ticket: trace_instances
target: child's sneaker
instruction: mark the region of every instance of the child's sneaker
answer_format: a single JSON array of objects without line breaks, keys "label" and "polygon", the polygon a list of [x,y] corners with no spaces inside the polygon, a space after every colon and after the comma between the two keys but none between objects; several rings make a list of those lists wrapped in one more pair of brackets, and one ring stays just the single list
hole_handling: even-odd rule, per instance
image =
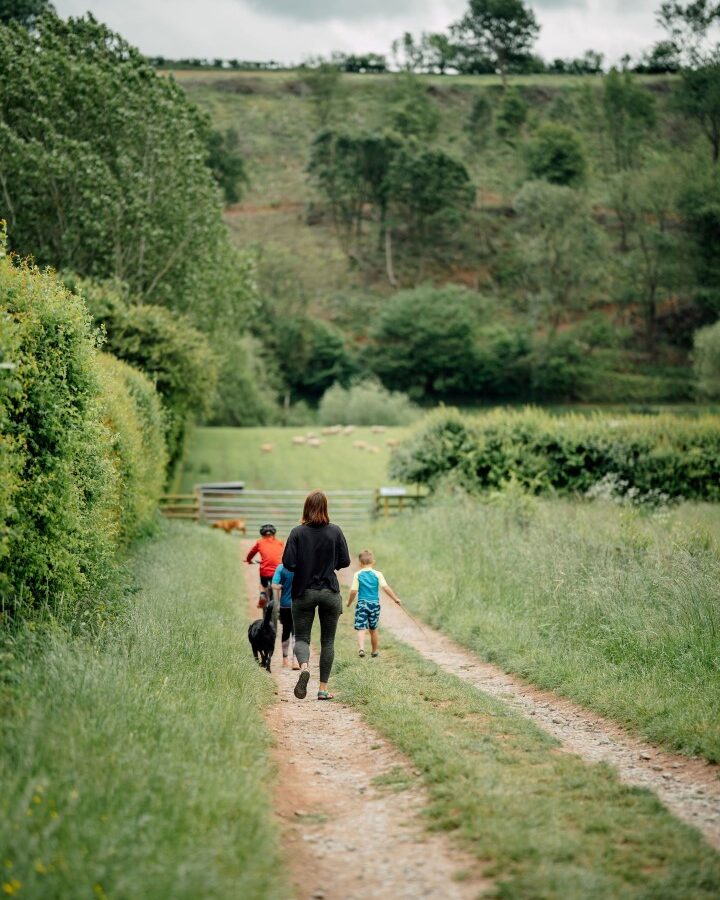
[{"label": "child's sneaker", "polygon": [[358,651],[358,655],[360,658],[364,658],[365,657],[365,653],[364,649],[359,649]]},{"label": "child's sneaker", "polygon": [[375,658],[379,656],[380,655],[379,651],[375,651],[371,653],[372,658]]}]

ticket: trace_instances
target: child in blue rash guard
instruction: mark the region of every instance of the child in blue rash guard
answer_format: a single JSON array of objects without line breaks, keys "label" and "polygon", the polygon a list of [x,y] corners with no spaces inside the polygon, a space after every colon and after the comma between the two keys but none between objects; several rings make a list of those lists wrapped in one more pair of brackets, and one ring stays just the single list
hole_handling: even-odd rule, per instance
[{"label": "child in blue rash guard", "polygon": [[363,550],[359,555],[360,569],[355,572],[347,604],[349,608],[357,596],[354,627],[357,632],[358,640],[358,653],[361,658],[365,656],[364,644],[366,631],[370,631],[372,657],[377,657],[379,653],[379,646],[378,627],[380,612],[380,589],[386,592],[397,604],[401,606],[401,601],[387,583],[382,573],[373,568],[375,560],[371,550]]},{"label": "child in blue rash guard", "polygon": [[[293,573],[281,564],[276,568],[271,582],[276,601],[279,599],[279,616],[282,627],[281,642],[282,640],[283,667],[290,667],[291,644],[293,636],[292,601],[291,593],[293,578]],[[300,669],[298,662],[293,658],[292,669]]]}]

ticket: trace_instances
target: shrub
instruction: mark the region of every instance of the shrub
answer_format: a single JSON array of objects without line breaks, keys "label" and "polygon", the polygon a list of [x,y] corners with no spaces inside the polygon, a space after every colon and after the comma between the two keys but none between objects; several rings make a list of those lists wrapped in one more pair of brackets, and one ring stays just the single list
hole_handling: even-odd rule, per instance
[{"label": "shrub", "polygon": [[[4,310],[0,317],[0,564],[8,552],[10,540],[10,515],[13,494],[17,488],[21,459],[16,443],[10,435],[9,402],[19,387],[14,371],[17,364],[17,343],[11,320]],[[3,567],[0,571],[0,593],[7,588],[7,577]]]},{"label": "shrub", "polygon": [[424,421],[420,429],[409,439],[402,443],[391,459],[389,471],[390,477],[405,482],[421,484],[434,488],[452,473],[456,481],[463,486],[468,486],[472,480],[468,464],[472,458],[477,440],[476,430],[465,417],[455,410],[441,409],[430,414]]},{"label": "shrub", "polygon": [[247,335],[227,339],[221,348],[218,384],[211,414],[203,421],[210,425],[236,427],[248,427],[272,424],[278,421],[280,413],[276,401],[278,374],[273,360],[257,338]]},{"label": "shrub", "polygon": [[211,411],[218,377],[218,362],[205,335],[196,329],[188,318],[161,307],[133,302],[123,284],[80,280],[68,275],[65,283],[81,294],[97,324],[105,328],[106,346],[114,355],[141,370],[154,382],[165,407],[166,439],[171,466],[181,457],[187,427],[190,420],[208,415]]},{"label": "shrub", "polygon": [[107,354],[99,354],[97,362],[101,392],[99,404],[103,421],[111,433],[111,457],[115,470],[113,505],[120,543],[127,544],[152,522],[165,481],[167,456],[164,438],[165,424],[159,395],[147,377],[127,364]]},{"label": "shrub", "polygon": [[467,120],[464,125],[464,129],[471,141],[475,145],[482,146],[487,142],[488,133],[492,123],[493,111],[492,105],[484,92],[474,97],[470,113]]},{"label": "shrub", "polygon": [[116,362],[98,362],[97,335],[83,301],[65,288],[54,276],[23,263],[16,265],[4,256],[0,260],[0,341],[4,360],[11,356],[12,369],[3,369],[0,391],[0,460],[2,483],[0,490],[0,532],[4,554],[1,604],[8,613],[17,613],[45,605],[52,610],[82,615],[89,595],[100,597],[118,545],[129,540],[147,523],[163,481],[164,460],[159,403],[147,379]]},{"label": "shrub", "polygon": [[68,292],[53,278],[25,265],[16,267],[6,258],[0,260],[0,302],[13,339],[16,367],[12,373],[16,384],[6,401],[6,418],[3,445],[9,443],[16,455],[18,478],[5,501],[2,518],[7,540],[5,599],[12,606],[21,598],[25,605],[58,604],[83,592],[107,568],[117,537],[114,518],[109,514],[116,476],[110,458],[111,435],[100,419],[98,404],[100,389],[95,364],[96,340],[90,317],[81,300]]},{"label": "shrub", "polygon": [[527,164],[530,177],[536,179],[542,179],[554,184],[569,186],[579,185],[584,181],[587,170],[587,160],[582,140],[575,130],[565,125],[553,123],[546,123],[539,128],[536,134],[527,146]]},{"label": "shrub", "polygon": [[380,383],[373,380],[366,380],[345,388],[338,384],[333,385],[322,397],[319,407],[319,420],[322,425],[345,424],[352,424],[360,426],[380,425],[395,426],[408,424],[416,418],[417,410],[404,393],[387,391]]},{"label": "shrub", "polygon": [[326,390],[336,382],[347,384],[356,370],[356,364],[347,347],[343,333],[333,325],[319,319],[302,315],[278,320],[269,342],[270,351],[274,353],[283,380],[293,399],[302,399],[311,403],[318,402]]},{"label": "shrub", "polygon": [[407,392],[414,400],[424,397],[438,398],[473,392],[476,362],[474,340],[479,322],[478,305],[483,302],[477,295],[457,286],[438,288],[423,286],[415,289],[398,292],[387,302],[372,333],[375,343],[370,356],[370,367],[388,389]]},{"label": "shrub", "polygon": [[611,473],[637,497],[655,492],[691,499],[720,500],[720,483],[716,477],[720,462],[720,417],[707,415],[693,420],[667,415],[645,418],[638,416],[611,418],[605,415],[553,417],[537,410],[527,409],[521,412],[497,411],[475,419],[463,419],[455,412],[444,411],[436,415],[402,446],[391,462],[392,478],[433,486],[450,471],[469,491],[497,488],[511,478],[535,492],[586,493],[593,485]]},{"label": "shrub", "polygon": [[502,139],[512,143],[519,133],[527,119],[528,111],[528,106],[518,88],[512,88],[505,91],[496,116],[496,131]]},{"label": "shrub", "polygon": [[475,388],[483,397],[500,398],[508,398],[529,397],[530,379],[529,356],[531,348],[530,335],[528,329],[509,327],[500,323],[482,327],[478,334],[475,357]]},{"label": "shrub", "polygon": [[720,321],[699,330],[695,333],[693,363],[698,392],[701,397],[708,400],[720,400]]},{"label": "shrub", "polygon": [[575,399],[581,396],[584,385],[591,381],[591,375],[597,371],[597,366],[590,356],[588,346],[579,341],[571,331],[545,337],[535,336],[528,359],[531,376],[531,396],[537,400],[554,400],[565,401]]}]

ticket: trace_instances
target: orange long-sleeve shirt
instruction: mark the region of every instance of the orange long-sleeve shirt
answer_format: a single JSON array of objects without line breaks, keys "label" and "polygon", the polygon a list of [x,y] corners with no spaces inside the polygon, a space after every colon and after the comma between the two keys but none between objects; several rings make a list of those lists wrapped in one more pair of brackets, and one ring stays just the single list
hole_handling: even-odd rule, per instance
[{"label": "orange long-sleeve shirt", "polygon": [[260,553],[260,575],[263,576],[271,577],[280,563],[282,559],[284,544],[274,536],[270,535],[259,539],[250,550],[246,558],[247,563],[251,563],[256,554]]}]

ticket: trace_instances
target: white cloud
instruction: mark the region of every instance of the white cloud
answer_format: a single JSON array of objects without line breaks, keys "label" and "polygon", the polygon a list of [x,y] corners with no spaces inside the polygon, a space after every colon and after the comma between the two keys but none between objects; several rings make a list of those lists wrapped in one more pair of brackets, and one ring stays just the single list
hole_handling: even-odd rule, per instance
[{"label": "white cloud", "polygon": [[[443,30],[465,10],[467,0],[303,0],[161,0],[55,0],[60,16],[79,15],[88,10],[149,55],[215,57],[296,62],[315,54],[327,54],[332,51],[388,53],[392,40],[405,32]],[[654,11],[660,0],[637,0],[631,4],[616,0],[537,0],[534,4],[542,29],[537,50],[546,57],[581,55],[587,48],[599,49],[613,63],[626,52],[637,54],[660,36],[654,21]]]}]

